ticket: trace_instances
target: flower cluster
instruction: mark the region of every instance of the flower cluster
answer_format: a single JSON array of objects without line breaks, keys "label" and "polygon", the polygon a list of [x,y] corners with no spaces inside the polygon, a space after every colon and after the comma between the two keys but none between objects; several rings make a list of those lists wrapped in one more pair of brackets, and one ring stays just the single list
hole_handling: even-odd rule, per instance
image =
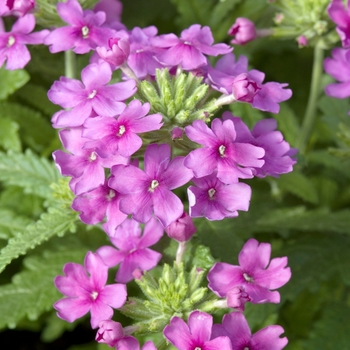
[{"label": "flower cluster", "polygon": [[[53,128],[60,129],[59,136],[65,151],[57,150],[52,155],[61,175],[71,177],[69,185],[75,197],[72,206],[84,224],[93,225],[100,223],[114,247],[104,246],[86,255],[84,266],[74,263],[65,264],[63,271],[65,275],[56,277],[55,286],[65,297],[54,304],[60,318],[72,322],[90,312],[92,328],[99,328],[95,340],[118,349],[140,349],[139,341],[130,334],[162,332],[166,340],[181,350],[210,349],[281,349],[288,343],[280,326],[269,326],[252,335],[243,313],[245,303],[279,302],[280,298],[276,289],[287,283],[291,276],[286,257],[270,259],[271,245],[250,239],[239,254],[239,266],[216,262],[206,276],[213,296],[206,298],[207,288],[200,286],[205,272],[200,265],[187,273],[182,262],[186,244],[196,231],[192,218],[203,217],[211,221],[237,217],[239,210],[248,211],[252,191],[249,185],[240,180],[280,175],[292,171],[295,152],[283,138],[274,119],[262,119],[250,130],[241,118],[225,110],[219,118],[213,116],[222,106],[234,103],[248,103],[254,108],[273,113],[279,113],[279,103],[289,99],[292,93],[285,83],[264,82],[265,74],[257,70],[249,70],[247,57],[235,58],[232,47],[224,43],[215,44],[210,27],[193,24],[179,35],[171,34],[157,35],[156,27],[126,29],[120,22],[120,3],[116,0],[102,0],[91,10],[83,10],[78,0],[57,3],[57,13],[67,25],[30,34],[35,24],[34,14],[26,13],[34,7],[34,1],[7,1],[0,9],[0,15],[15,14],[20,16],[9,33],[0,26],[0,66],[7,60],[7,69],[22,68],[31,59],[24,44],[46,44],[51,53],[71,50],[76,54],[92,53],[89,64],[81,71],[81,80],[70,77],[62,77],[52,85],[48,93],[49,100],[62,108],[52,118]],[[162,238],[164,231],[179,243],[174,268],[164,265],[162,277],[157,279],[149,271],[157,266],[162,257],[161,253],[149,248]],[[253,23],[240,17],[228,32],[235,37],[231,44],[244,44],[257,36]],[[112,320],[114,309],[120,309],[140,322],[125,328]],[[136,281],[149,300],[127,299],[126,282]],[[225,315],[221,325],[213,324],[213,318],[209,313],[221,307],[236,310]],[[108,270],[117,266],[116,284],[107,284]],[[145,342],[143,350],[155,350],[154,342]],[[209,58],[223,55],[213,67]],[[186,188],[188,197],[188,214],[185,205]],[[119,71],[123,79],[115,82]]]}]

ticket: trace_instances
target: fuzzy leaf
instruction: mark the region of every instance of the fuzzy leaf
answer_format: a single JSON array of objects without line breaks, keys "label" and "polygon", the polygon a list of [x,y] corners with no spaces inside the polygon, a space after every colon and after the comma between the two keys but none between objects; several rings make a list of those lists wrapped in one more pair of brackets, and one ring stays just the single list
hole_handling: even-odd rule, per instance
[{"label": "fuzzy leaf", "polygon": [[28,150],[23,154],[10,151],[7,154],[0,151],[0,181],[4,182],[8,185],[13,185],[21,187],[24,189],[25,193],[32,193],[43,198],[51,198],[51,193],[50,184],[57,181],[59,177],[58,172],[54,165],[44,158],[40,158],[29,150]]},{"label": "fuzzy leaf", "polygon": [[86,247],[77,248],[79,241],[75,247],[66,247],[62,249],[57,248],[56,250],[44,253],[43,256],[34,256],[26,258],[24,262],[27,269],[14,276],[11,284],[4,285],[0,286],[0,329],[7,325],[12,328],[25,316],[32,320],[37,319],[42,313],[51,309],[54,302],[62,296],[56,289],[53,283],[54,277],[62,273],[62,269],[65,263],[69,261],[76,261],[81,262],[86,252]]},{"label": "fuzzy leaf", "polygon": [[24,70],[18,69],[20,70],[6,70],[5,67],[1,67],[3,68],[0,68],[0,80],[1,84],[0,93],[0,100],[5,99],[14,92],[25,84],[27,83],[30,78],[29,74]]},{"label": "fuzzy leaf", "polygon": [[33,220],[23,216],[20,216],[12,211],[6,209],[0,208],[0,238],[4,239],[8,239],[9,238],[18,232],[23,232],[28,224]]},{"label": "fuzzy leaf", "polygon": [[54,208],[49,208],[48,212],[43,214],[37,222],[29,225],[25,230],[17,234],[7,242],[9,244],[0,251],[0,272],[14,259],[26,253],[28,250],[33,248],[56,235],[61,236],[68,231],[75,231],[75,222],[77,219],[77,214],[69,210],[66,210]]},{"label": "fuzzy leaf", "polygon": [[19,125],[15,122],[8,118],[5,118],[1,117],[0,120],[0,146],[1,146],[6,150],[21,151],[21,142],[18,133]]}]

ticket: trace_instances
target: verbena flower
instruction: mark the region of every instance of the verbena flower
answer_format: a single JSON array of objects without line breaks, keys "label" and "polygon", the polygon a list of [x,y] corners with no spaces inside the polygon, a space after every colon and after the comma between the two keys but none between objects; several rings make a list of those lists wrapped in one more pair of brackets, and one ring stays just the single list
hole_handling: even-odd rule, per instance
[{"label": "verbena flower", "polygon": [[288,341],[286,337],[280,338],[280,336],[284,331],[283,327],[276,325],[270,325],[260,330],[252,335],[248,324],[243,314],[239,312],[232,312],[234,313],[226,314],[223,318],[222,325],[218,324],[213,325],[213,332],[212,337],[225,336],[230,338],[232,346],[232,350],[281,350],[287,345]]},{"label": "verbena flower", "polygon": [[136,86],[134,80],[108,85],[112,77],[112,72],[108,63],[103,61],[99,63],[94,63],[89,65],[83,69],[81,74],[82,82],[78,80],[62,77],[52,85],[48,93],[48,97],[52,103],[59,105],[63,108],[73,108],[69,111],[65,111],[59,114],[55,119],[54,127],[60,128],[80,126],[93,112],[100,116],[106,116],[110,117],[121,113],[125,108],[125,103],[121,102],[132,96],[136,91]]},{"label": "verbena flower", "polygon": [[193,311],[189,316],[187,324],[180,318],[176,316],[171,319],[170,324],[165,327],[163,333],[166,338],[179,350],[195,350],[199,349],[204,350],[232,350],[230,339],[226,336],[219,336],[212,339],[212,331],[213,317],[205,312],[197,311]]},{"label": "verbena flower", "polygon": [[163,235],[164,229],[157,219],[151,218],[144,226],[143,234],[139,223],[131,219],[127,219],[120,225],[112,231],[108,232],[111,241],[118,249],[108,246],[100,247],[97,252],[107,266],[112,267],[120,264],[116,277],[116,282],[127,283],[133,279],[133,272],[138,269],[141,271],[147,271],[155,267],[161,258],[161,254],[148,248],[150,246],[156,244]]},{"label": "verbena flower", "polygon": [[[119,308],[125,303],[127,295],[125,284],[118,284],[106,285],[108,274],[108,268],[97,254],[88,251],[84,263],[85,269],[82,265],[74,263],[67,263],[63,269],[65,276],[57,276],[55,279],[55,286],[66,298],[61,299],[54,304],[54,307],[57,311],[57,315],[68,322],[72,322],[83,316],[90,311],[91,315],[91,327],[96,329],[101,321],[111,319],[113,315],[113,308]],[[85,273],[88,272],[90,276]]]},{"label": "verbena flower", "polygon": [[126,197],[121,199],[120,210],[127,214],[131,214],[135,220],[145,223],[151,218],[153,214],[160,220],[165,228],[172,222],[181,216],[183,212],[183,206],[182,202],[171,190],[179,187],[185,184],[191,179],[193,175],[192,171],[183,165],[184,157],[176,157],[171,160],[171,155],[170,146],[166,144],[159,145],[153,144],[147,147],[144,157],[144,171],[132,165],[117,165],[112,167],[112,172],[113,176],[109,182],[109,186],[115,189]]},{"label": "verbena flower", "polygon": [[231,27],[228,32],[228,35],[233,36],[234,36],[234,39],[230,41],[233,44],[243,45],[255,39],[257,35],[257,34],[254,23],[248,19],[243,17],[238,17],[235,22]]},{"label": "verbena flower", "polygon": [[288,282],[291,276],[290,268],[286,266],[288,261],[287,257],[275,258],[270,261],[271,247],[270,243],[263,243],[259,244],[255,239],[249,239],[245,244],[238,256],[239,266],[225,263],[216,263],[208,273],[209,288],[216,294],[221,297],[226,297],[228,292],[235,287],[243,287],[245,291],[248,295],[252,303],[262,303],[266,302],[279,303],[280,299],[280,294],[276,291],[271,291],[281,287]]},{"label": "verbena flower", "polygon": [[348,48],[350,45],[350,15],[349,0],[347,4],[347,8],[344,7],[344,2],[341,0],[332,0],[327,8],[329,16],[336,25],[336,30],[342,42],[342,46]]}]

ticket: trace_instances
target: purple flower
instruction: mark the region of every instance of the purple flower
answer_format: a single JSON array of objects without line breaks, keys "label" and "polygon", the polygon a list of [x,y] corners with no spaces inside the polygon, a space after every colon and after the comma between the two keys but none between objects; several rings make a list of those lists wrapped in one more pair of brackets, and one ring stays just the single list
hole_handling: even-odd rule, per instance
[{"label": "purple flower", "polygon": [[183,206],[182,202],[171,190],[179,187],[185,184],[193,177],[193,172],[183,165],[184,157],[176,157],[171,161],[171,155],[170,146],[166,144],[159,145],[153,144],[147,147],[144,157],[145,171],[131,165],[124,166],[119,164],[111,168],[113,176],[109,182],[109,186],[115,189],[120,193],[126,196],[122,198],[120,205],[120,210],[127,214],[132,214],[135,220],[145,223],[151,218],[153,213],[160,220],[165,228],[172,222],[181,216],[183,212]]},{"label": "purple flower", "polygon": [[342,99],[350,96],[350,49],[336,48],[332,50],[332,58],[326,58],[324,61],[324,68],[327,73],[340,82],[341,83],[333,83],[326,86],[325,90],[326,94],[332,97]]},{"label": "purple flower", "polygon": [[97,332],[95,339],[98,343],[108,344],[111,347],[115,347],[119,340],[124,338],[124,334],[122,325],[118,322],[117,322],[110,320],[105,320],[100,322],[98,331]]},{"label": "purple flower", "polygon": [[120,24],[123,5],[119,0],[101,0],[95,5],[94,10],[94,12],[98,12],[101,11],[105,12],[106,16],[106,19],[104,23],[106,25],[117,30],[122,29],[123,25],[121,23]]},{"label": "purple flower", "polygon": [[120,263],[120,265],[116,277],[116,281],[123,283],[127,283],[133,279],[133,272],[138,269],[142,271],[147,271],[155,267],[161,258],[161,254],[150,249],[148,247],[156,244],[163,235],[164,229],[157,219],[151,218],[145,225],[143,234],[139,223],[131,219],[126,219],[121,225],[116,228],[114,232],[108,232],[111,241],[118,249],[118,250],[108,246],[103,246],[96,251],[108,267],[113,267]]},{"label": "purple flower", "polygon": [[[111,319],[113,315],[113,308],[119,308],[125,303],[127,295],[125,284],[118,284],[106,285],[108,274],[108,268],[97,254],[88,251],[84,263],[85,269],[82,265],[74,263],[66,263],[63,269],[65,276],[57,276],[55,279],[55,287],[67,297],[55,302],[54,307],[57,311],[57,315],[68,322],[72,322],[81,317],[90,311],[91,313],[91,328],[97,328],[100,322],[104,320]],[[88,272],[90,276],[85,273]]]},{"label": "purple flower", "polygon": [[44,39],[50,32],[47,30],[43,30],[39,32],[31,33],[35,26],[35,18],[33,14],[28,14],[16,20],[10,32],[4,32],[0,22],[0,68],[7,59],[6,68],[8,70],[13,70],[22,68],[30,61],[31,57],[29,51],[26,46],[26,44],[42,44]]},{"label": "purple flower", "polygon": [[[226,55],[218,61],[215,68],[209,68],[208,75],[209,84],[215,89],[226,95],[232,95],[232,99],[228,102],[231,103],[237,101],[247,102],[251,103],[253,107],[264,111],[268,111],[272,113],[278,113],[280,108],[278,103],[282,102],[290,98],[292,94],[291,89],[283,89],[289,84],[282,84],[274,82],[262,83],[265,77],[265,74],[257,70],[252,70],[248,71],[248,60],[242,55],[236,63],[235,56],[231,53]],[[241,91],[237,96],[233,93],[238,91],[233,89],[233,84],[237,82],[237,76],[243,73],[247,74],[246,77],[251,89],[254,86],[255,94],[250,94],[252,100],[251,102],[240,99]]]},{"label": "purple flower", "polygon": [[85,121],[84,126],[83,136],[95,140],[86,143],[85,147],[90,148],[96,147],[96,152],[102,157],[107,157],[118,154],[124,157],[129,157],[142,147],[142,140],[137,134],[160,129],[163,124],[161,115],[157,114],[147,115],[150,109],[150,103],[143,104],[137,100],[133,100],[119,116],[115,118],[105,117],[100,117],[90,118]]},{"label": "purple flower", "polygon": [[329,16],[336,25],[336,29],[342,42],[342,46],[346,48],[350,46],[350,15],[349,0],[347,5],[347,9],[345,9],[344,5],[342,0],[332,0],[328,7],[328,12]]},{"label": "purple flower", "polygon": [[308,44],[308,40],[304,35],[300,35],[297,39],[297,41],[299,48],[306,47]]},{"label": "purple flower", "polygon": [[216,294],[221,297],[226,297],[228,292],[235,287],[243,287],[245,291],[249,296],[252,303],[264,303],[266,302],[279,303],[280,299],[280,294],[276,291],[270,291],[281,287],[288,282],[291,276],[290,268],[286,267],[287,263],[287,257],[275,258],[270,261],[271,247],[270,243],[263,243],[259,244],[255,239],[251,239],[246,242],[238,256],[239,266],[222,263],[216,263],[208,273],[209,288]]},{"label": "purple flower", "polygon": [[251,299],[247,293],[245,291],[243,287],[234,287],[228,291],[226,296],[227,306],[231,308],[234,308],[239,311],[244,311],[245,305],[245,303],[251,301]]},{"label": "purple flower", "polygon": [[232,93],[236,101],[252,103],[256,94],[257,94],[260,89],[261,91],[261,89],[255,81],[250,79],[247,73],[242,73],[237,76],[236,76],[232,82]]},{"label": "purple flower", "polygon": [[204,350],[232,350],[231,343],[227,336],[214,337],[216,338],[211,340],[213,320],[212,316],[206,313],[199,311],[193,311],[189,316],[187,325],[181,318],[176,316],[171,319],[170,324],[165,327],[163,333],[166,338],[179,350],[195,350],[199,349]]},{"label": "purple flower", "polygon": [[231,120],[222,121],[216,118],[212,122],[211,129],[201,120],[194,121],[192,125],[185,128],[186,135],[193,141],[200,144],[205,147],[191,151],[185,159],[184,165],[193,171],[195,177],[202,177],[212,174],[216,169],[218,178],[224,183],[229,184],[238,182],[238,178],[251,178],[254,176],[253,171],[253,167],[260,167],[265,163],[261,159],[265,153],[263,149],[247,143],[236,142],[236,133],[234,125]]},{"label": "purple flower", "polygon": [[234,217],[238,216],[237,210],[242,210],[247,211],[249,207],[249,203],[251,196],[251,189],[248,184],[240,183],[234,183],[227,185],[221,182],[217,177],[215,171],[213,174],[200,178],[193,178],[192,181],[197,186],[190,186],[188,189],[188,194],[191,217],[205,217],[209,220],[221,220],[226,217]]},{"label": "purple flower", "polygon": [[182,31],[180,38],[173,34],[162,35],[152,39],[152,44],[158,47],[169,49],[164,52],[157,55],[158,60],[163,64],[171,67],[180,65],[185,70],[192,70],[207,64],[207,58],[203,55],[215,56],[222,54],[226,54],[232,51],[232,48],[225,44],[219,44],[213,45],[214,41],[210,28],[206,26],[202,28],[198,23]]},{"label": "purple flower", "polygon": [[57,4],[57,11],[59,15],[64,21],[70,25],[53,30],[45,39],[45,45],[48,45],[51,53],[55,53],[72,49],[76,54],[83,54],[88,52],[98,46],[107,46],[109,38],[113,37],[115,31],[109,28],[104,28],[100,26],[106,21],[106,13],[101,11],[96,13],[90,10],[83,10],[78,0],[68,0],[65,2],[61,2]]},{"label": "purple flower", "polygon": [[117,226],[121,224],[128,216],[119,210],[119,206],[121,195],[113,189],[108,186],[106,181],[105,183],[90,191],[80,194],[73,200],[72,209],[81,213],[79,217],[86,224],[94,225],[100,222],[107,216],[107,221],[102,226],[106,232],[113,232]]},{"label": "purple flower", "polygon": [[105,159],[98,156],[94,148],[83,148],[84,144],[89,140],[81,137],[82,128],[63,129],[59,134],[62,144],[70,153],[66,153],[60,150],[53,152],[53,157],[60,172],[64,176],[72,176],[73,178],[70,183],[72,191],[77,195],[94,189],[101,185],[105,182],[105,175],[104,168],[110,168],[116,164],[128,164],[129,160],[119,155],[118,155]]},{"label": "purple flower", "polygon": [[64,127],[81,126],[93,111],[100,116],[113,116],[122,112],[125,108],[125,104],[122,102],[131,96],[136,92],[135,81],[131,80],[110,85],[107,85],[112,77],[112,72],[108,63],[103,61],[99,63],[94,63],[89,65],[83,69],[81,75],[83,84],[77,80],[64,77],[54,83],[48,92],[48,96],[51,102],[59,105],[63,108],[72,108],[72,110],[60,113],[55,120],[55,127],[59,128]]},{"label": "purple flower", "polygon": [[213,336],[227,336],[230,338],[232,345],[232,350],[243,350],[247,349],[252,350],[281,350],[287,345],[288,341],[286,337],[280,338],[280,336],[284,331],[283,327],[276,325],[271,325],[264,328],[252,335],[248,324],[243,314],[239,312],[235,312],[224,315],[222,325],[217,324],[213,325]]},{"label": "purple flower", "polygon": [[34,8],[35,4],[35,0],[5,0],[7,6],[11,12],[11,14],[15,14],[21,17],[28,13],[28,12]]},{"label": "purple flower", "polygon": [[247,18],[239,17],[231,27],[228,32],[228,35],[236,37],[230,42],[233,44],[243,45],[255,39],[257,35],[257,34],[254,23],[248,19]]}]

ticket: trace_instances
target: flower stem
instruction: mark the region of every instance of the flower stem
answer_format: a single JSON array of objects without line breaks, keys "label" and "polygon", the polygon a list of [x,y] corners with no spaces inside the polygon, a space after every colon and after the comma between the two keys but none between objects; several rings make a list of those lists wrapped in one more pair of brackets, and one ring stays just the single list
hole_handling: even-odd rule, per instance
[{"label": "flower stem", "polygon": [[65,76],[68,78],[74,79],[76,75],[76,57],[74,52],[70,50],[66,51],[65,52]]},{"label": "flower stem", "polygon": [[186,249],[186,242],[179,242],[178,248],[176,254],[176,264],[179,265],[182,261],[182,259]]},{"label": "flower stem", "polygon": [[298,146],[300,153],[303,154],[305,150],[308,140],[316,118],[317,101],[320,91],[320,82],[323,69],[323,60],[324,52],[320,45],[316,44],[314,48],[314,54],[312,76],[311,82],[310,93],[305,114],[302,125],[301,130]]}]

